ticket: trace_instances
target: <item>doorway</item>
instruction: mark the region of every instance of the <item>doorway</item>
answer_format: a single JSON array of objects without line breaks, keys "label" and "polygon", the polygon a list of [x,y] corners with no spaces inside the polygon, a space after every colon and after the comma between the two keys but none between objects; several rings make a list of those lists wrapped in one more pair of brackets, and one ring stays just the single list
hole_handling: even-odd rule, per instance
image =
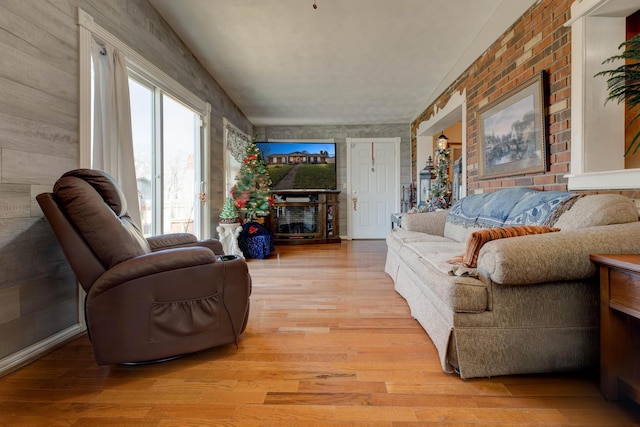
[{"label": "doorway", "polygon": [[399,160],[400,138],[347,138],[348,177],[347,198],[347,205],[348,237],[352,239],[383,239],[390,232],[391,214],[399,212],[399,196],[400,168]]}]

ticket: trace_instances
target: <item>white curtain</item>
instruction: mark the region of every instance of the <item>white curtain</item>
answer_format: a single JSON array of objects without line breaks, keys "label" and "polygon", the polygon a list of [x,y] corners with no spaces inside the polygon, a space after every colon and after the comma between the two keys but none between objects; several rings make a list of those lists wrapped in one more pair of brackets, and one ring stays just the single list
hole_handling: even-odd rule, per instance
[{"label": "white curtain", "polygon": [[226,145],[227,149],[225,169],[226,177],[225,181],[226,185],[226,197],[230,196],[230,190],[235,184],[235,179],[240,169],[246,155],[246,150],[250,143],[249,136],[238,130],[230,124],[226,124]]},{"label": "white curtain", "polygon": [[128,78],[126,63],[126,59],[123,53],[110,45],[96,42],[92,39],[92,56],[94,72],[94,112],[92,158],[92,168],[104,171],[111,175],[120,185],[126,197],[128,214],[136,225],[140,226],[141,222],[133,149]]}]

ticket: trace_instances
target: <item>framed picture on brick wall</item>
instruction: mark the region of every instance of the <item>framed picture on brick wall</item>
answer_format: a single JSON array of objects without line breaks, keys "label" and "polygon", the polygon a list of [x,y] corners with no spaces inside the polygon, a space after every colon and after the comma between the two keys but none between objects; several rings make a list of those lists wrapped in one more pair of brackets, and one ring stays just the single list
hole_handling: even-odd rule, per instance
[{"label": "framed picture on brick wall", "polygon": [[547,158],[545,88],[545,75],[543,71],[536,75],[494,101],[479,109],[477,114],[479,149],[480,156],[479,175],[480,179],[547,171]]}]

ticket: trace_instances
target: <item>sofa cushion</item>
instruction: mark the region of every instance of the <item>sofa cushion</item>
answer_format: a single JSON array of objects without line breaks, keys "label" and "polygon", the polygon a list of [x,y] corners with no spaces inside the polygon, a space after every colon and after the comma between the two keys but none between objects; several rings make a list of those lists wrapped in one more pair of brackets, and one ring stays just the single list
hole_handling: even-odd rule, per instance
[{"label": "sofa cushion", "polygon": [[477,267],[477,261],[480,250],[484,244],[490,241],[498,239],[537,234],[560,231],[560,228],[553,228],[546,226],[510,226],[506,227],[498,227],[480,230],[471,233],[467,241],[464,255],[455,257],[449,260],[450,263],[459,263],[466,267],[471,268]]},{"label": "sofa cushion", "polygon": [[463,249],[463,243],[451,242],[418,242],[408,243],[400,250],[399,254],[404,262],[413,272],[416,276],[421,278],[421,291],[426,295],[435,294],[444,305],[455,312],[483,312],[490,308],[489,292],[486,284],[474,277],[464,276],[458,276],[451,274],[453,266],[446,261]]},{"label": "sofa cushion", "polygon": [[522,198],[514,206],[502,225],[506,226],[527,225],[553,226],[560,215],[569,209],[581,197],[577,194],[555,191],[546,191],[542,192],[532,192],[524,194]]},{"label": "sofa cushion", "polygon": [[576,200],[572,207],[560,216],[554,226],[566,230],[580,229],[587,227],[625,223],[638,221],[638,209],[630,198],[617,194],[595,194],[591,195],[587,195]]}]

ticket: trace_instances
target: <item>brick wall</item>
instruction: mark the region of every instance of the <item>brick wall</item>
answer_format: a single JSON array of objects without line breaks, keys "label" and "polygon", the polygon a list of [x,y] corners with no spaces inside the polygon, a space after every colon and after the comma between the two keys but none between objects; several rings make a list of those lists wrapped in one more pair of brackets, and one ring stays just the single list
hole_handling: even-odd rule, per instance
[{"label": "brick wall", "polygon": [[[467,100],[467,152],[468,194],[491,191],[502,187],[525,186],[548,190],[567,190],[567,182],[563,175],[569,172],[570,160],[570,98],[571,50],[570,29],[562,26],[570,17],[571,0],[542,0],[531,8],[490,47],[431,105],[413,121],[411,128],[412,158],[412,176],[416,176],[416,132],[420,123],[430,118],[436,104],[440,109],[446,105],[451,95],[466,88]],[[479,154],[476,117],[478,110],[527,80],[542,70],[546,71],[548,77],[547,96],[544,101],[547,108],[547,124],[548,163],[546,172],[479,180],[478,176]]]}]

